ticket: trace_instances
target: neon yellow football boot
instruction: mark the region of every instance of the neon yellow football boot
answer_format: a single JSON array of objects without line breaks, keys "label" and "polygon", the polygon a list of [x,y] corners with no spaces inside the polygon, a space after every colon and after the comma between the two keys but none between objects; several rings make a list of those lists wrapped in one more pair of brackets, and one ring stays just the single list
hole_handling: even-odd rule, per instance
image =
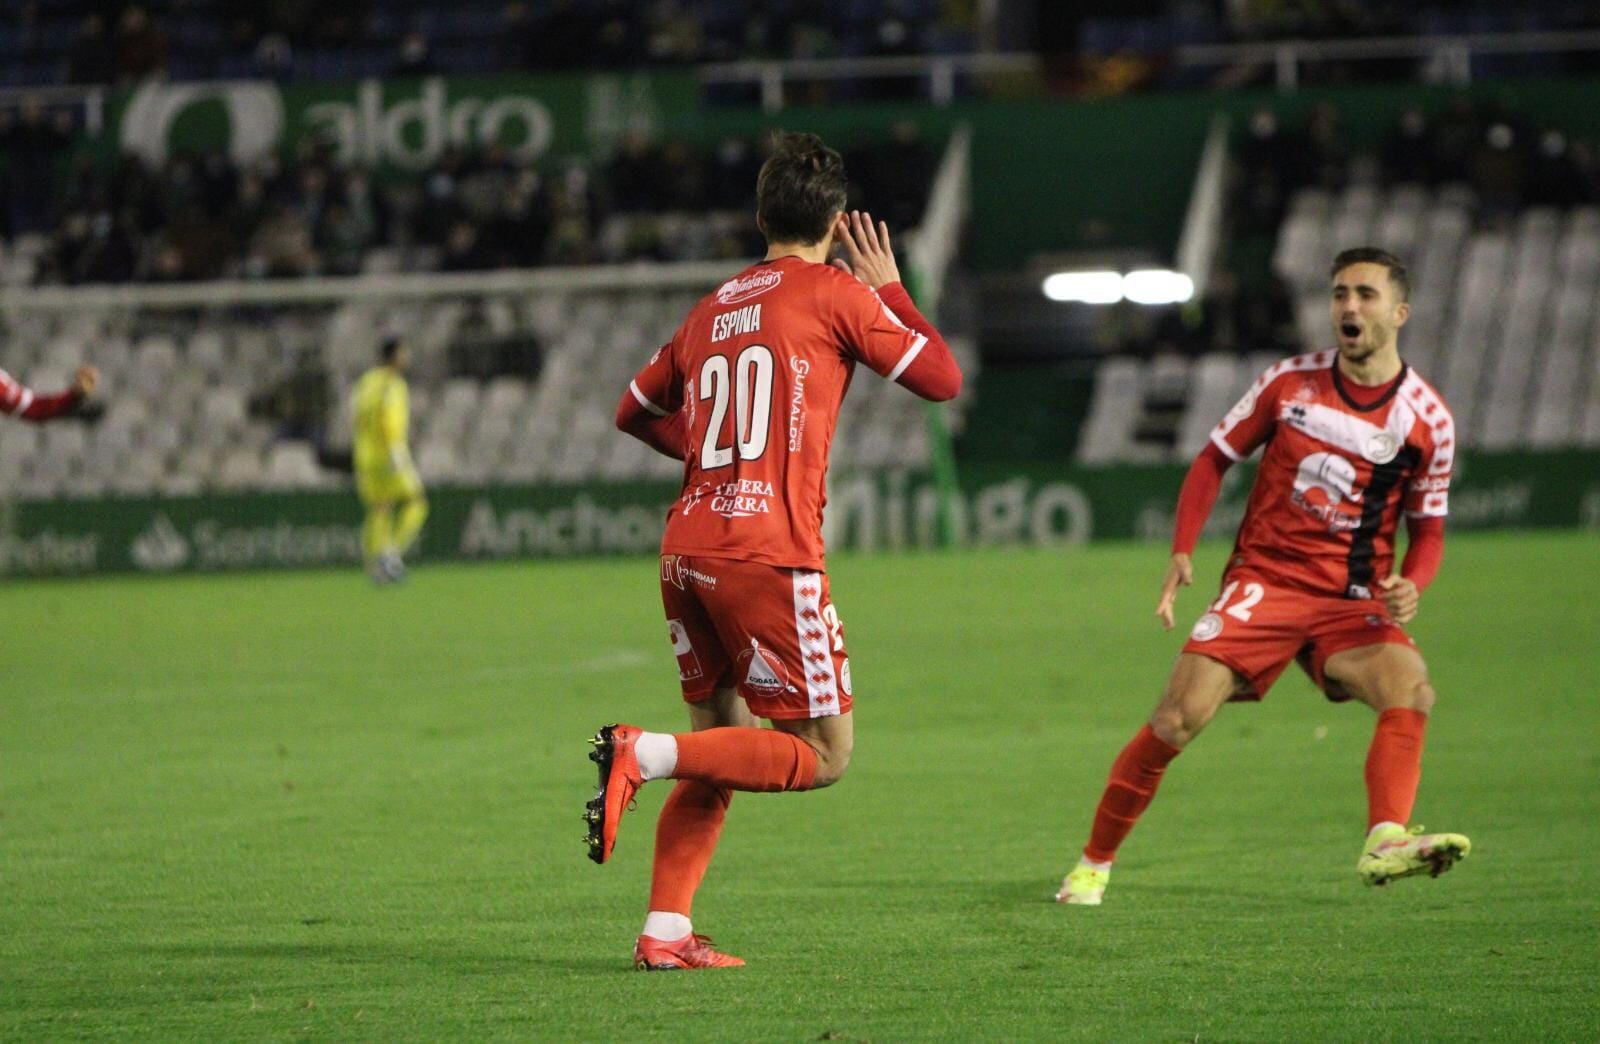
[{"label": "neon yellow football boot", "polygon": [[1471,849],[1471,842],[1465,835],[1450,833],[1427,834],[1421,825],[1408,829],[1397,824],[1379,825],[1369,834],[1356,868],[1364,883],[1370,886],[1383,886],[1393,880],[1425,873],[1436,877],[1448,870],[1458,861],[1467,857]]},{"label": "neon yellow football boot", "polygon": [[1077,905],[1100,905],[1109,879],[1109,870],[1100,870],[1081,862],[1064,879],[1055,897],[1058,903]]}]

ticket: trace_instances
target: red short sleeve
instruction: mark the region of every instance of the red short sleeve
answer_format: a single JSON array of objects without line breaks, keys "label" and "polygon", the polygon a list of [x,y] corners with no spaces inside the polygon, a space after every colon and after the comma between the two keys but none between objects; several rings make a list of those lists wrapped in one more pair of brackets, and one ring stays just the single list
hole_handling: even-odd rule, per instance
[{"label": "red short sleeve", "polygon": [[676,411],[682,404],[682,385],[676,366],[676,346],[682,331],[672,341],[661,347],[637,373],[630,384],[629,391],[644,409],[657,416],[665,416]]},{"label": "red short sleeve", "polygon": [[0,413],[12,414],[21,412],[27,408],[33,397],[30,391],[4,371],[0,369]]},{"label": "red short sleeve", "polygon": [[1280,386],[1279,371],[1276,367],[1265,372],[1257,378],[1211,433],[1211,441],[1233,462],[1243,461],[1270,437],[1277,420],[1277,392]]},{"label": "red short sleeve", "polygon": [[876,373],[891,380],[897,379],[914,360],[927,343],[927,338],[903,324],[872,289],[852,277],[846,281],[841,279],[835,314],[836,332],[849,357],[864,363]]},{"label": "red short sleeve", "polygon": [[1430,424],[1427,451],[1406,491],[1403,508],[1408,516],[1419,518],[1444,518],[1448,513],[1448,490],[1453,470],[1453,455],[1455,443],[1453,419],[1439,404],[1438,408],[1442,415],[1437,417],[1423,417],[1424,422]]}]

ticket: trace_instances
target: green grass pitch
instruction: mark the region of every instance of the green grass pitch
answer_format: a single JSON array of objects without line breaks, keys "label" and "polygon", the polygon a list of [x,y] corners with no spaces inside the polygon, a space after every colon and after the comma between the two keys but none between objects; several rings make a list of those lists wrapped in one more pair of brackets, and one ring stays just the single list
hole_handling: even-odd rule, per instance
[{"label": "green grass pitch", "polygon": [[[4,584],[0,609],[0,1038],[23,1040],[114,1035],[150,1039],[1184,1040],[1595,1039],[1600,1033],[1600,707],[1599,541],[1593,534],[1456,536],[1415,628],[1439,690],[1417,818],[1474,837],[1474,855],[1445,877],[1365,891],[1353,871],[1365,817],[1361,770],[1373,718],[1362,706],[1329,706],[1292,670],[1263,705],[1229,708],[1169,772],[1160,797],[1126,846],[1103,908],[1062,908],[1047,900],[1080,844],[1111,758],[1149,711],[1184,632],[1163,633],[1151,615],[1165,556],[1158,546],[838,558],[832,576],[853,659],[859,733],[851,772],[837,788],[811,795],[739,795],[695,912],[696,927],[751,963],[734,972],[639,976],[628,965],[645,903],[654,818],[668,787],[647,786],[607,867],[584,859],[579,811],[595,785],[585,737],[612,719],[672,730],[684,723],[651,560],[419,568],[405,589],[372,590],[358,574],[318,573]],[[1179,609],[1192,622],[1214,588],[1223,548],[1207,547]]]}]

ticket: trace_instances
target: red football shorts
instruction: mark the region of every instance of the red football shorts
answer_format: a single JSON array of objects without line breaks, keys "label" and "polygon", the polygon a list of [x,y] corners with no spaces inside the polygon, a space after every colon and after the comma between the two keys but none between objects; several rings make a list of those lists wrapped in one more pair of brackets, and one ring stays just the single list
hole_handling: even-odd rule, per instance
[{"label": "red football shorts", "polygon": [[852,707],[850,669],[840,620],[830,597],[825,573],[705,556],[662,555],[661,586],[670,639],[677,659],[684,700],[698,703],[719,688],[736,687],[754,715],[771,720],[800,720],[848,713]]},{"label": "red football shorts", "polygon": [[1330,700],[1343,701],[1351,697],[1324,677],[1324,665],[1335,652],[1384,642],[1416,647],[1409,635],[1391,619],[1383,601],[1322,596],[1277,584],[1243,566],[1225,574],[1221,595],[1195,624],[1182,652],[1200,654],[1221,662],[1244,678],[1252,691],[1232,697],[1237,700],[1260,700],[1291,661],[1297,661]]}]

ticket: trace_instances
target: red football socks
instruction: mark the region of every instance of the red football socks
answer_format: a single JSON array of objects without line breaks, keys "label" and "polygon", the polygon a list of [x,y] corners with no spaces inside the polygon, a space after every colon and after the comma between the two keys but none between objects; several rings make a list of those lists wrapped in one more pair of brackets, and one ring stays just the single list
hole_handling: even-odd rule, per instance
[{"label": "red football socks", "polygon": [[1380,712],[1365,766],[1365,778],[1368,795],[1368,829],[1384,821],[1405,825],[1411,815],[1421,775],[1421,761],[1427,717],[1423,712],[1408,708],[1391,708]]},{"label": "red football socks", "polygon": [[1123,750],[1112,766],[1108,783],[1096,812],[1089,842],[1084,851],[1085,859],[1098,863],[1109,863],[1114,859],[1116,851],[1152,799],[1167,766],[1182,750],[1163,741],[1146,724]]},{"label": "red football socks", "polygon": [[712,858],[732,795],[731,791],[693,780],[680,780],[664,804],[658,821],[649,910],[690,916],[692,901]]},{"label": "red football socks", "polygon": [[814,749],[800,738],[780,731],[749,727],[721,727],[698,732],[676,734],[678,757],[673,777],[682,780],[692,780],[737,791],[766,792],[809,789],[815,778],[818,762]]}]

